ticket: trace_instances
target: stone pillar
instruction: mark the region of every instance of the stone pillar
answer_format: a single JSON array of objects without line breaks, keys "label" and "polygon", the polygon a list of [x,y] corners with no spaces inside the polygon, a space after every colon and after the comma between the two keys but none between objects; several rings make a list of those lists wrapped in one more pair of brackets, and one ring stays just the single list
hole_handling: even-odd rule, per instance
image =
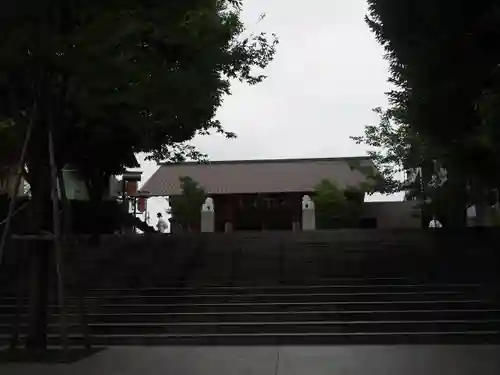
[{"label": "stone pillar", "polygon": [[226,195],[224,196],[223,205],[224,232],[228,233],[233,231],[234,215],[234,211],[235,197],[231,195]]},{"label": "stone pillar", "polygon": [[307,231],[316,230],[315,213],[315,206],[310,196],[306,195],[302,198],[302,230]]},{"label": "stone pillar", "polygon": [[201,232],[211,233],[214,232],[215,222],[215,216],[213,200],[212,198],[207,198],[205,202],[202,206],[201,213]]}]

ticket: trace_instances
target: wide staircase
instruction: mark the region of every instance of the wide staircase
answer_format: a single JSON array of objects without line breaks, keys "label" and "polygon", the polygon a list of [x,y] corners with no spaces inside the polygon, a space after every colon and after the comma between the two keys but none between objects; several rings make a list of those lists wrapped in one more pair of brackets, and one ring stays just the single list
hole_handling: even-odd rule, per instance
[{"label": "wide staircase", "polygon": [[[111,236],[104,238],[98,248],[77,246],[68,250],[66,258],[66,279],[69,292],[69,330],[71,344],[84,345],[86,331],[92,345],[142,345],[217,344],[231,345],[274,344],[367,344],[414,343],[498,343],[500,338],[500,299],[498,293],[498,254],[493,244],[497,236],[494,232],[458,234],[446,233],[433,234],[416,231],[377,231],[368,230],[300,233],[266,233],[217,235],[159,235],[124,237]],[[24,318],[26,301],[18,305],[13,288],[4,288],[0,304],[0,345],[8,344],[18,307]],[[52,295],[49,311],[49,341],[55,345],[60,344],[59,309]],[[21,340],[26,330],[21,320]],[[77,295],[85,295],[83,305]]]}]

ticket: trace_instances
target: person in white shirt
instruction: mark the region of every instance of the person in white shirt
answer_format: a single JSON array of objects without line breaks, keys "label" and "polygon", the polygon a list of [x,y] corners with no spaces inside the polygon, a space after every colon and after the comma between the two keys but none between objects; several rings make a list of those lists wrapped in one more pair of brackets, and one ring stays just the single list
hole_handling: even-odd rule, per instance
[{"label": "person in white shirt", "polygon": [[164,233],[167,229],[167,224],[165,220],[163,218],[161,213],[158,213],[157,215],[158,219],[157,228],[160,233]]},{"label": "person in white shirt", "polygon": [[441,223],[440,224],[439,219],[438,221],[434,215],[433,217],[429,224],[429,228],[441,228],[443,227]]}]

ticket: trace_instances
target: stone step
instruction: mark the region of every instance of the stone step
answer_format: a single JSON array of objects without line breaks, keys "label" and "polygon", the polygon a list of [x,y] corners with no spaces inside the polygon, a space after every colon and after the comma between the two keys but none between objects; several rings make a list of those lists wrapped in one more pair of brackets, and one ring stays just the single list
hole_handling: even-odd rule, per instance
[{"label": "stone step", "polygon": [[[210,322],[214,323],[223,322],[256,322],[309,321],[348,320],[359,321],[368,320],[372,321],[397,320],[422,320],[426,321],[443,320],[463,320],[467,319],[488,320],[500,318],[500,307],[499,309],[427,310],[384,310],[372,311],[368,310],[340,311],[331,310],[317,311],[283,311],[225,312],[173,313],[169,312],[161,313],[136,313],[130,314],[118,312],[114,313],[88,314],[86,319],[91,323],[136,323],[140,322],[153,323],[200,322]],[[2,314],[0,318],[0,324],[7,324],[15,321],[14,314]],[[70,313],[67,318],[70,324],[80,324],[81,318],[80,314]],[[53,314],[49,316],[49,323],[59,324],[59,314]]]},{"label": "stone step", "polygon": [[[500,333],[500,319],[482,320],[473,319],[455,320],[434,320],[433,321],[415,320],[403,321],[399,320],[369,321],[297,321],[275,322],[220,322],[162,323],[95,323],[89,324],[90,335],[145,335],[188,334],[195,335],[218,334],[234,335],[261,334],[308,334],[312,335],[329,333],[361,334],[391,333],[395,334],[409,332],[415,333],[436,332],[442,333],[453,332],[484,331]],[[7,335],[12,332],[12,326],[3,323],[0,327],[0,333]],[[69,333],[75,335],[81,332],[81,325],[71,325],[67,328]],[[61,331],[57,324],[48,325],[48,333],[57,334]]]},{"label": "stone step", "polygon": [[[431,284],[419,283],[403,283],[404,280],[392,279],[394,280],[374,280],[374,284],[366,284],[370,280],[353,280],[348,279],[346,280],[334,280],[335,284],[331,285],[322,284],[318,285],[281,285],[243,286],[217,285],[211,286],[203,285],[187,287],[170,287],[144,288],[132,290],[128,289],[106,289],[92,290],[87,293],[90,296],[94,295],[99,296],[136,294],[150,296],[200,294],[208,295],[223,294],[262,294],[267,293],[271,294],[276,293],[288,294],[309,293],[332,293],[369,292],[399,291],[403,292],[432,291],[479,291],[483,289],[484,285],[468,283],[466,284],[440,283]],[[366,282],[362,285],[361,281]]]},{"label": "stone step", "polygon": [[[460,343],[500,342],[500,304],[495,293],[498,286],[491,275],[495,267],[494,256],[479,252],[475,245],[454,251],[440,250],[431,243],[416,238],[387,233],[354,231],[334,233],[303,233],[296,236],[267,234],[210,236],[164,236],[124,239],[120,247],[126,250],[109,252],[105,246],[95,251],[73,251],[71,261],[69,296],[76,287],[84,285],[93,289],[88,292],[85,303],[94,345],[270,344],[289,343],[305,344]],[[0,344],[7,341],[15,315],[17,299],[0,293],[0,319]],[[76,298],[69,298],[68,303],[71,343],[82,344],[80,319]],[[53,301],[49,309],[49,343],[59,343],[58,308]]]},{"label": "stone step", "polygon": [[[270,312],[266,311],[246,312],[214,312],[208,313],[204,312],[198,313],[145,313],[125,314],[121,313],[95,314],[87,314],[88,322],[103,323],[127,323],[146,322],[150,323],[189,322],[210,322],[214,323],[223,322],[258,322],[267,321],[271,322],[294,321],[310,321],[347,320],[359,321],[368,320],[372,321],[397,320],[423,320],[427,321],[442,320],[463,320],[467,319],[488,320],[500,318],[500,309],[467,309],[463,310],[410,310],[348,311],[304,311]],[[80,322],[81,316],[77,314],[70,314],[67,319],[76,325]],[[14,315],[0,316],[0,322],[13,321]],[[54,314],[49,317],[51,323],[59,323],[59,314]]]},{"label": "stone step", "polygon": [[[255,302],[199,303],[153,304],[98,304],[87,306],[87,312],[97,314],[113,314],[120,313],[127,314],[150,313],[189,313],[232,312],[250,312],[311,311],[376,311],[389,309],[398,311],[411,310],[450,310],[483,309],[495,309],[500,307],[498,302],[487,299],[448,299],[430,300],[366,301],[307,302]],[[11,305],[0,305],[0,316],[7,314],[11,315],[15,313],[17,307],[12,303]],[[74,305],[68,305],[68,311],[78,315],[80,310]],[[52,305],[48,307],[50,313],[56,313],[60,310],[58,306]],[[26,311],[26,305],[22,310]]]},{"label": "stone step", "polygon": [[[298,302],[302,301],[315,302],[348,301],[352,300],[361,301],[368,300],[372,301],[428,299],[432,300],[479,297],[492,295],[494,291],[490,289],[476,285],[443,285],[387,285],[341,286],[282,287],[254,288],[222,287],[218,288],[166,289],[150,289],[130,290],[122,289],[93,291],[93,295],[85,297],[85,303],[116,304],[120,303],[129,304],[153,304],[194,303],[257,302],[285,302],[289,301]],[[0,306],[17,304],[17,298],[12,296],[0,297]],[[68,304],[78,304],[78,299],[70,296],[68,300]],[[52,301],[56,301],[55,297]]]},{"label": "stone step", "polygon": [[353,292],[345,290],[342,292],[324,292],[298,293],[276,293],[242,294],[198,294],[176,295],[138,295],[104,296],[96,297],[101,304],[163,304],[167,305],[186,304],[214,304],[237,303],[263,303],[268,302],[279,303],[294,302],[292,303],[307,302],[346,302],[353,301],[360,302],[397,301],[460,300],[484,297],[484,293],[480,290],[430,291],[367,291]]},{"label": "stone step", "polygon": [[[241,345],[247,346],[256,345],[361,345],[420,344],[435,344],[439,345],[454,344],[471,345],[500,344],[500,334],[496,331],[475,331],[459,332],[404,332],[394,333],[390,332],[378,333],[342,333],[300,334],[295,333],[271,334],[182,334],[144,335],[95,335],[91,337],[92,345],[97,346],[107,346],[111,345],[127,346],[208,345],[228,346]],[[69,335],[70,346],[84,346],[86,340],[80,335]],[[49,345],[58,347],[62,344],[59,335],[51,334],[48,338]],[[9,346],[10,335],[0,334],[0,348]],[[25,337],[21,336],[20,342],[22,346]]]}]

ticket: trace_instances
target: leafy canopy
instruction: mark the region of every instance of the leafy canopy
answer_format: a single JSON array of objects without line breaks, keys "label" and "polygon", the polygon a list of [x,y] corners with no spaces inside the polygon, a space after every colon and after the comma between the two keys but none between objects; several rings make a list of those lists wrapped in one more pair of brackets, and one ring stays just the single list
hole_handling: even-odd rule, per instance
[{"label": "leafy canopy", "polygon": [[[31,119],[35,121],[34,141],[29,153],[27,171],[35,171],[46,158],[45,131],[50,123],[55,129],[59,165],[73,164],[86,175],[104,176],[121,172],[122,168],[135,164],[134,153],[147,152],[156,160],[170,159],[173,147],[178,149],[172,154],[182,157],[194,150],[177,146],[200,134],[216,131],[230,137],[234,135],[225,131],[214,115],[224,96],[230,94],[230,80],[237,79],[252,84],[260,83],[265,77],[262,72],[274,56],[277,40],[264,34],[246,35],[240,16],[242,0],[151,0],[47,1],[21,0],[11,4],[2,14],[0,21],[0,122],[14,121],[16,138],[22,138]],[[0,149],[8,149],[2,135]],[[18,154],[18,147],[10,147],[11,154]]]},{"label": "leafy canopy", "polygon": [[376,166],[383,183],[376,187],[379,192],[392,193],[412,189],[415,182],[415,171],[419,168],[423,168],[427,183],[430,179],[434,160],[439,160],[441,156],[428,140],[404,122],[403,111],[396,107],[385,110],[379,107],[373,110],[379,115],[379,124],[365,126],[364,135],[350,137],[358,144],[364,144],[370,147],[369,154]]},{"label": "leafy canopy", "polygon": [[364,200],[364,190],[353,187],[348,187],[344,190],[340,189],[336,184],[327,179],[323,179],[315,188],[313,199],[315,206],[315,215],[318,228],[323,229],[329,229],[339,225],[345,227],[357,226],[359,222],[361,210],[361,206]]},{"label": "leafy canopy", "polygon": [[182,190],[182,194],[178,196],[173,196],[169,198],[170,207],[170,211],[173,221],[184,229],[194,229],[198,227],[201,219],[201,209],[206,197],[206,193],[203,187],[190,177],[187,176],[179,178]]},{"label": "leafy canopy", "polygon": [[419,138],[418,144],[431,145],[422,151],[423,161],[421,168],[430,170],[430,160],[435,159],[448,170],[448,180],[444,187],[446,191],[442,196],[447,198],[447,227],[460,227],[465,225],[465,208],[470,194],[477,207],[479,217],[486,210],[489,188],[500,188],[500,156],[497,151],[500,146],[500,119],[498,110],[500,103],[500,50],[496,47],[500,41],[500,4],[495,0],[468,1],[462,0],[451,2],[443,0],[368,0],[369,12],[366,21],[386,51],[386,58],[390,64],[391,75],[389,81],[396,86],[389,94],[390,110],[396,109],[412,134],[417,134]]},{"label": "leafy canopy", "polygon": [[500,6],[496,0],[474,1],[459,0],[452,3],[442,0],[425,0],[421,1],[403,0],[369,0],[369,14],[367,21],[380,43],[384,46],[391,69],[391,81],[397,87],[388,95],[392,105],[403,110],[406,124],[427,141],[436,145],[448,167],[455,170],[454,175],[462,171],[469,177],[480,180],[484,183],[498,186],[499,174],[490,172],[500,167],[500,158],[497,151],[500,139],[497,111],[492,108],[498,107],[500,51],[496,47],[500,39]]}]

